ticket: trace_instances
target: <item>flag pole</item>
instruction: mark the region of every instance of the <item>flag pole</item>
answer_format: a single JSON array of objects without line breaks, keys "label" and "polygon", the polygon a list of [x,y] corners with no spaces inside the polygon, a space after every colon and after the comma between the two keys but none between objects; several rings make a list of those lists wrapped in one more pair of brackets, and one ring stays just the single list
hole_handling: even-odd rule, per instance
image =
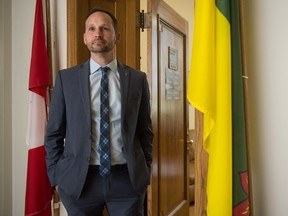
[{"label": "flag pole", "polygon": [[239,0],[239,5],[240,23],[241,47],[242,71],[243,85],[244,103],[245,121],[246,135],[246,139],[247,159],[248,177],[249,197],[249,202],[250,210],[249,208],[250,216],[253,216],[253,202],[252,183],[252,179],[251,172],[252,172],[251,168],[250,149],[250,138],[249,131],[250,133],[249,126],[249,122],[248,101],[248,97],[247,99],[248,91],[248,86],[247,79],[248,81],[247,67],[246,56],[245,41],[245,37],[244,30],[245,32],[244,15],[244,4],[243,0]]},{"label": "flag pole", "polygon": [[[46,16],[46,42],[48,58],[50,69],[50,78],[51,82],[47,93],[47,106],[49,106],[51,98],[51,92],[53,88],[53,70],[52,57],[52,53],[51,40],[52,42],[51,35],[51,17],[50,4],[50,0],[45,0]],[[53,194],[53,210],[54,216],[60,216],[60,199],[58,193],[56,189],[54,189]]]},{"label": "flag pole", "polygon": [[46,16],[46,42],[48,58],[50,69],[50,77],[51,83],[48,90],[48,102],[47,104],[49,105],[51,97],[51,91],[53,83],[53,69],[52,58],[51,35],[51,19],[50,4],[50,0],[45,0]]},{"label": "flag pole", "polygon": [[[194,214],[197,215],[207,215],[207,194],[206,192],[207,186],[208,162],[209,158],[208,154],[205,150],[203,146],[203,125],[204,115],[199,110],[195,109],[195,126],[196,124],[195,133],[195,207]],[[194,1],[194,14],[195,12],[195,7],[196,1]]]},{"label": "flag pole", "polygon": [[207,184],[208,162],[208,154],[205,150],[203,146],[203,113],[195,109],[195,126],[196,124],[195,133],[195,209],[194,214],[197,215],[207,215],[207,197],[206,188]]}]

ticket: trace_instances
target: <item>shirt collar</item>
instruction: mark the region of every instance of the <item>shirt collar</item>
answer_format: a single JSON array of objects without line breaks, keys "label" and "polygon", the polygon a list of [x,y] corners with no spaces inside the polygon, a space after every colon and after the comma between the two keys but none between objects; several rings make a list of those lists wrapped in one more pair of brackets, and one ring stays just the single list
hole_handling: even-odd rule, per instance
[{"label": "shirt collar", "polygon": [[[97,71],[98,71],[101,66],[102,65],[100,65],[91,58],[90,59],[90,74],[92,74]],[[111,71],[116,72],[117,70],[117,60],[115,59],[111,61],[111,62],[104,66],[105,68],[105,66],[109,67]]]}]

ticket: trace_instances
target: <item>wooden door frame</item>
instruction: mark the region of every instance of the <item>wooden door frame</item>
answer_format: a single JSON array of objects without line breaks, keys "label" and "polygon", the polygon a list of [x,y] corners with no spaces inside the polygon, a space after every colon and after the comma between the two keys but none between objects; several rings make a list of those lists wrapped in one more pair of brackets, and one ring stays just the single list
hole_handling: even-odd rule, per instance
[{"label": "wooden door frame", "polygon": [[[188,22],[183,23],[183,19],[175,19],[175,15],[177,17],[180,15],[175,12],[169,13],[164,9],[170,7],[168,4],[161,0],[147,0],[147,9],[152,18],[151,21],[151,28],[148,29],[147,34],[147,71],[148,77],[151,77],[152,83],[151,82],[152,108],[152,120],[154,135],[153,157],[152,172],[151,183],[151,187],[149,187],[147,200],[148,204],[148,216],[155,216],[159,215],[159,178],[158,180],[159,172],[159,145],[158,147],[159,139],[159,124],[158,126],[159,118],[158,111],[159,104],[158,99],[159,101],[159,70],[158,72],[159,64],[159,52],[157,44],[159,40],[158,33],[157,34],[159,28],[158,21],[160,17],[157,13],[158,10],[161,15],[161,18],[170,23],[175,27],[181,32],[185,33],[185,43],[187,47],[188,41]],[[184,72],[185,79],[187,82],[189,62],[185,60],[188,58],[185,56],[183,65],[185,73]],[[188,128],[188,101],[187,104],[184,108],[186,117],[186,128]],[[186,87],[187,83],[183,83],[184,85],[185,97],[186,95]],[[187,137],[185,137],[186,142],[187,141]],[[188,191],[188,184],[187,189]]]},{"label": "wooden door frame", "polygon": [[[67,1],[67,67],[71,67],[79,63],[77,59],[78,59],[77,55],[79,55],[78,48],[78,44],[80,40],[83,40],[83,35],[84,31],[82,32],[79,31],[79,26],[83,26],[84,29],[84,22],[79,21],[81,20],[85,20],[84,14],[88,14],[86,13],[87,10],[88,12],[88,3],[86,4],[85,5],[85,1],[81,1],[81,4],[81,8],[79,4],[80,2],[79,0],[71,0]],[[78,17],[82,15],[81,19]],[[84,11],[86,12],[85,13],[82,12]]]}]

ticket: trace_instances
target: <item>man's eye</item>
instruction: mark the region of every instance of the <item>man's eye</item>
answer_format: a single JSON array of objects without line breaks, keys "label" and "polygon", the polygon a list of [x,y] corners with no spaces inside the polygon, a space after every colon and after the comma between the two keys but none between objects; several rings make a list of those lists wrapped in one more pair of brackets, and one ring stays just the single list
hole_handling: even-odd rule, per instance
[{"label": "man's eye", "polygon": [[94,31],[96,29],[94,27],[90,27],[89,30],[90,31]]}]

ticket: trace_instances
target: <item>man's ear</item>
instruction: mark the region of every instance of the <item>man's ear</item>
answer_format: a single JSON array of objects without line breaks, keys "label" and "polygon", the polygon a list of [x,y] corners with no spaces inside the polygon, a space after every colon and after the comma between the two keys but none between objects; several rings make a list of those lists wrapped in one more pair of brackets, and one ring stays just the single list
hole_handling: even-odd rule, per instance
[{"label": "man's ear", "polygon": [[84,32],[83,34],[83,41],[86,46],[87,44],[85,34]]},{"label": "man's ear", "polygon": [[120,33],[119,32],[115,34],[115,43],[119,43],[120,41]]}]

